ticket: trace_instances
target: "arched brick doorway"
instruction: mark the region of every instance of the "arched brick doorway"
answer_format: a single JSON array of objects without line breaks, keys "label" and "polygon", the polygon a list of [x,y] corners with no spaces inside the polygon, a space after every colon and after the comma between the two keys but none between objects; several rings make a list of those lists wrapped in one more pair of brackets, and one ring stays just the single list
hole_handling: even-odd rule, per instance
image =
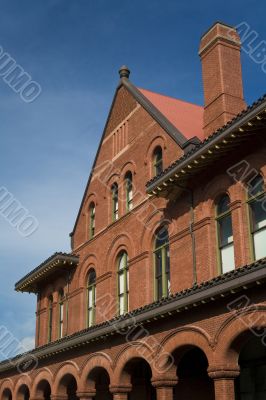
[{"label": "arched brick doorway", "polygon": [[11,390],[7,388],[7,390],[6,388],[3,392],[2,399],[0,400],[12,400],[12,395]]},{"label": "arched brick doorway", "polygon": [[156,391],[151,383],[152,373],[151,369],[148,363],[144,359],[136,358],[131,360],[127,363],[125,367],[125,371],[130,377],[131,384],[133,389],[129,392],[128,400],[156,400]]},{"label": "arched brick doorway", "polygon": [[177,362],[177,371],[178,383],[174,389],[174,399],[177,400],[181,399],[186,400],[196,399],[199,400],[215,400],[215,397],[213,381],[208,375],[207,371],[208,367],[208,361],[206,356],[202,350],[196,347],[191,347],[183,349],[183,354],[174,354]]},{"label": "arched brick doorway", "polygon": [[59,393],[63,395],[63,396],[67,395],[67,396],[66,400],[79,400],[76,394],[77,390],[77,383],[75,377],[71,374],[67,374],[63,376],[60,382],[59,391]]},{"label": "arched brick doorway", "polygon": [[26,384],[22,384],[24,385],[21,385],[17,393],[17,399],[15,400],[29,400],[30,398],[30,394],[28,386]]},{"label": "arched brick doorway", "polygon": [[51,389],[50,385],[48,381],[44,379],[45,380],[42,380],[38,383],[36,391],[37,395],[37,398],[41,400],[50,400],[51,398]]},{"label": "arched brick doorway", "polygon": [[263,335],[255,337],[255,335],[248,340],[242,348],[239,356],[240,376],[236,380],[236,400],[259,400],[266,399],[266,347],[262,340]]},{"label": "arched brick doorway", "polygon": [[89,386],[96,390],[96,394],[94,398],[94,400],[111,400],[113,399],[112,395],[109,390],[110,380],[109,374],[108,373],[104,368],[100,367],[95,367],[89,374],[88,376]]}]

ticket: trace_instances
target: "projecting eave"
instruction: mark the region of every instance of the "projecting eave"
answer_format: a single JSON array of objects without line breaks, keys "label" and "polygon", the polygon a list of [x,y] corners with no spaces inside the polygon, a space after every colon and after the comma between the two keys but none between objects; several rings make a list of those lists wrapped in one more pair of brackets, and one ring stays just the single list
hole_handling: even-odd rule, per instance
[{"label": "projecting eave", "polygon": [[260,99],[229,122],[223,127],[219,129],[207,138],[200,144],[195,147],[189,152],[173,163],[159,175],[155,177],[146,184],[146,189],[149,196],[170,197],[172,191],[175,186],[185,186],[187,181],[194,177],[201,172],[205,170],[220,159],[230,153],[244,142],[250,140],[252,136],[265,134],[266,122],[266,94]]},{"label": "projecting eave", "polygon": [[72,268],[77,266],[79,260],[78,256],[72,254],[62,253],[54,253],[54,254],[37,267],[15,284],[15,290],[22,292],[36,293],[38,290],[38,285],[45,279],[49,276],[57,272],[62,271],[70,271]]},{"label": "projecting eave", "polygon": [[120,335],[124,331],[128,332],[136,327],[141,326],[169,318],[176,318],[177,313],[186,313],[197,308],[206,307],[211,303],[219,302],[219,300],[223,300],[225,296],[234,296],[233,300],[238,299],[241,292],[245,292],[249,289],[266,284],[266,257],[253,263],[216,277],[208,281],[193,285],[194,286],[153,303],[144,306],[122,316],[116,317],[56,341],[37,348],[29,352],[19,355],[14,358],[0,362],[0,373],[16,368],[18,366],[23,367],[23,371],[27,372],[27,365],[31,366],[36,361],[46,360],[62,353],[83,347],[87,351],[86,346],[97,341],[102,342],[110,339],[114,335]]}]

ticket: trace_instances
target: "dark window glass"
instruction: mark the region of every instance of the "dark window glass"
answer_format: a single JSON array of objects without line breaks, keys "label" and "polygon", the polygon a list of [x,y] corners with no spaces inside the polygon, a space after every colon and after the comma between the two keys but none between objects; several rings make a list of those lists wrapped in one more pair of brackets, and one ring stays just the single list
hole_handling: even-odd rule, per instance
[{"label": "dark window glass", "polygon": [[253,245],[253,249],[254,259],[257,260],[266,257],[266,197],[264,191],[264,181],[262,176],[258,175],[255,179],[253,179],[249,185],[249,207],[252,241]]},{"label": "dark window glass", "polygon": [[154,151],[153,155],[153,159],[154,175],[156,176],[160,174],[163,170],[163,162],[162,151],[161,147],[157,147]]},{"label": "dark window glass", "polygon": [[230,208],[230,200],[228,195],[223,195],[220,199],[217,205],[217,220],[218,242],[218,247],[221,270],[222,274],[228,272],[235,268],[234,251],[233,235],[232,220]]},{"label": "dark window glass", "polygon": [[170,293],[170,260],[169,243],[169,239],[167,227],[163,227],[156,231],[155,238],[155,243],[154,258],[155,266],[154,264],[155,272],[155,296],[156,300],[157,300],[163,297],[167,297]]}]

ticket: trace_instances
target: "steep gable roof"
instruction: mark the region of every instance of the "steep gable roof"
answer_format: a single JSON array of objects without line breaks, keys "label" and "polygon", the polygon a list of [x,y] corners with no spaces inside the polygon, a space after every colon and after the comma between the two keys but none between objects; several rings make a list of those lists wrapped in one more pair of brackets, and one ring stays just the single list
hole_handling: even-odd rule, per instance
[{"label": "steep gable roof", "polygon": [[187,138],[185,139],[190,139],[196,136],[202,140],[204,139],[203,126],[203,114],[204,108],[198,105],[170,97],[147,90],[146,89],[138,88],[138,89],[161,113]]},{"label": "steep gable roof", "polygon": [[[162,112],[167,111],[167,107],[161,107],[158,101],[154,100],[156,96],[151,96],[149,91],[144,91],[144,89],[138,89],[129,79],[130,70],[125,66],[124,66],[119,69],[120,79],[119,84],[115,92],[111,106],[103,132],[87,184],[84,193],[77,217],[75,223],[73,230],[70,234],[71,237],[75,232],[84,201],[85,201],[86,195],[98,157],[102,143],[109,125],[119,91],[120,87],[124,87],[133,97],[154,119],[172,138],[180,147],[185,153],[191,150],[194,146],[199,144],[201,141],[198,136],[192,134],[193,129],[190,129],[190,134],[186,137],[179,129],[176,125],[176,119],[172,118],[173,122]],[[184,102],[185,104],[189,104],[193,109],[201,106],[192,105]],[[161,95],[156,95],[159,97],[165,97]],[[189,117],[193,119],[194,115]],[[184,127],[186,124],[180,124]],[[176,100],[179,104],[180,100]],[[186,114],[188,117],[188,110]],[[157,107],[160,106],[161,110]],[[169,111],[168,114],[170,116]]]}]

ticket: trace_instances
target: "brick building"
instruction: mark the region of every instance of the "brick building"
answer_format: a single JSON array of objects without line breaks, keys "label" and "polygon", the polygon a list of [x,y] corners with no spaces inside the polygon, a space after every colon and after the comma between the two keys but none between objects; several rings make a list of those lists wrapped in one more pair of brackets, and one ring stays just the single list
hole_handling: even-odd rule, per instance
[{"label": "brick building", "polygon": [[243,96],[240,56],[240,40],[234,28],[217,22],[201,38],[199,54],[202,64],[205,107],[202,107],[135,87],[130,81],[128,67],[121,67],[119,82],[71,237],[71,254],[55,253],[16,284],[16,291],[37,293],[36,328],[36,349],[26,354],[0,363],[0,400],[65,400],[70,399],[159,400],[186,399],[223,400],[239,400],[266,399],[266,267],[266,202],[265,198],[266,162],[265,130],[266,126],[266,98],[262,98],[247,108]]}]

